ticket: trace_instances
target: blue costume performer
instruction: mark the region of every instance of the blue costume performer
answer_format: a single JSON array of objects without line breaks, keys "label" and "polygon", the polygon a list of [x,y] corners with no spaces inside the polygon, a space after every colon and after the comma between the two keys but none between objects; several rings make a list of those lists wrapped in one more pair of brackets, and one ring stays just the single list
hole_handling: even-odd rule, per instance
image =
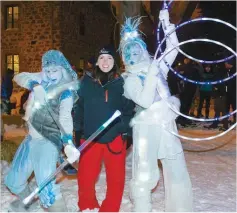
[{"label": "blue costume performer", "polygon": [[[30,190],[28,184],[28,179],[34,171],[36,181],[38,186],[51,174],[56,170],[56,166],[59,156],[61,150],[64,144],[64,151],[67,156],[67,160],[71,163],[75,162],[79,158],[80,153],[74,146],[72,142],[72,137],[73,125],[71,111],[74,103],[77,99],[76,91],[78,88],[77,76],[62,53],[56,50],[50,50],[43,55],[42,62],[42,72],[38,73],[20,73],[13,78],[19,85],[32,91],[29,97],[24,118],[27,122],[29,131],[28,134],[18,149],[15,156],[10,170],[5,179],[5,185],[15,194],[20,198],[10,204],[11,211],[32,211],[34,204],[27,206],[22,205],[22,200],[30,194]],[[53,180],[45,187],[40,191],[39,196],[42,206],[52,212],[65,212],[67,209],[62,197],[60,190],[60,186]],[[54,120],[56,118],[61,125],[61,129]]]}]

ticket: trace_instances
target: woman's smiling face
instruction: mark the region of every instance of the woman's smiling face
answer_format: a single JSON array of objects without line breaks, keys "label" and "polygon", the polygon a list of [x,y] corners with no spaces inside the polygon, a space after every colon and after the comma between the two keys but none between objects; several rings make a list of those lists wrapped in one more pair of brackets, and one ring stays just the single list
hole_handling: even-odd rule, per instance
[{"label": "woman's smiling face", "polygon": [[106,73],[110,71],[111,71],[112,67],[113,69],[114,63],[114,59],[111,55],[107,54],[102,54],[98,57],[97,64],[99,66],[100,70]]}]

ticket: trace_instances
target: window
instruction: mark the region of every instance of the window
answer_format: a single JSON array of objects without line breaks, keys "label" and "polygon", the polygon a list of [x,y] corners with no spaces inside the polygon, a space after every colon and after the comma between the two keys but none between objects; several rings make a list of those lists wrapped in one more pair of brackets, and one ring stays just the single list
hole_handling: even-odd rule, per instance
[{"label": "window", "polygon": [[6,28],[9,29],[14,28],[18,28],[19,12],[19,7],[17,6],[9,6],[8,8],[7,6],[7,11],[6,24]]},{"label": "window", "polygon": [[84,59],[82,58],[80,58],[79,64],[79,68],[82,69],[84,69]]},{"label": "window", "polygon": [[19,55],[7,55],[7,69],[11,69],[14,70],[14,74],[20,73],[19,72]]},{"label": "window", "polygon": [[80,35],[85,35],[85,16],[81,11],[80,16],[80,22],[79,29]]}]

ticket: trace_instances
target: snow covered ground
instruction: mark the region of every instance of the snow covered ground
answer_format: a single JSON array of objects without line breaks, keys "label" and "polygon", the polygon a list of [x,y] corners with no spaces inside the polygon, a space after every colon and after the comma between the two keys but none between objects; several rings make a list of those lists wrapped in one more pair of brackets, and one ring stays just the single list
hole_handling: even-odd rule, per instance
[{"label": "snow covered ground", "polygon": [[[211,141],[194,142],[186,141],[182,141],[188,168],[190,174],[193,187],[194,201],[194,211],[201,212],[236,212],[236,132],[233,130],[224,136]],[[77,185],[76,176],[67,176],[60,174],[58,178],[62,185],[62,192],[68,208],[70,212],[78,211],[77,202]],[[3,179],[9,167],[6,162],[1,161],[1,212],[6,212],[10,202],[17,198],[11,194],[3,184]],[[129,197],[129,190],[128,185],[131,178],[131,150],[127,154],[126,175],[126,184],[120,212],[129,212],[133,209]],[[164,188],[163,179],[161,178],[159,183],[152,195],[153,199],[153,212],[164,212]],[[187,129],[180,130],[180,133],[194,137],[205,137],[218,134],[218,131],[214,130],[205,130],[200,126],[194,129],[187,128]],[[100,202],[104,199],[106,190],[106,179],[104,169],[103,167],[101,174],[96,186],[97,193],[97,197]],[[8,126],[6,130],[7,136],[14,135],[14,137],[24,135],[25,131],[21,128],[16,129],[12,126]],[[35,211],[43,211],[43,209],[39,207]],[[34,187],[34,178],[30,186]]]}]

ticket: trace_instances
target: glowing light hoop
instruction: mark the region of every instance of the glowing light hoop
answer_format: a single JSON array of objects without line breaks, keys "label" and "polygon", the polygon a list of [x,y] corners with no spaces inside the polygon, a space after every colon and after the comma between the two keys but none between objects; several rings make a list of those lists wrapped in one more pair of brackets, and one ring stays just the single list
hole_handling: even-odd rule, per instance
[{"label": "glowing light hoop", "polygon": [[213,85],[225,82],[235,77],[236,77],[237,73],[237,72],[226,78],[220,80],[212,81],[208,81],[210,82],[204,81],[206,82],[200,81],[192,80],[188,78],[183,76],[173,69],[168,63],[168,62],[165,61],[165,58],[164,61],[168,68],[177,76],[187,82],[193,83],[201,85]]},{"label": "glowing light hoop", "polygon": [[[237,54],[231,48],[220,42],[214,40],[206,39],[192,39],[185,41],[181,42],[169,49],[161,56],[160,56],[158,60],[156,60],[156,61],[159,67],[159,64],[163,58],[173,50],[180,46],[184,44],[193,42],[198,41],[214,43],[221,46],[228,47],[226,48],[236,56]],[[207,140],[211,140],[224,135],[227,133],[237,125],[237,123],[235,123],[232,127],[218,135],[205,138],[190,138],[165,129],[167,131],[174,135],[183,139],[190,140],[198,141]],[[221,120],[235,113],[236,113],[237,110],[236,110],[229,114],[218,118],[210,119],[200,119],[185,115],[182,113],[173,108],[167,101],[166,99],[165,99],[161,96],[162,99],[165,100],[169,108],[179,115],[180,115],[187,118],[192,120],[203,121],[210,121]]]},{"label": "glowing light hoop", "polygon": [[[226,134],[237,126],[237,123],[236,123],[234,124],[233,124],[230,128],[223,132],[214,136],[212,136],[204,138],[193,138],[181,135],[169,130],[166,128],[164,128],[165,130],[174,135],[178,137],[186,140],[197,141],[212,140],[216,138],[220,137]],[[164,124],[163,127],[165,127]]]},{"label": "glowing light hoop", "polygon": [[[237,28],[235,27],[231,24],[227,22],[223,21],[219,19],[203,17],[201,18],[199,18],[187,21],[177,26],[166,35],[160,43],[158,40],[159,45],[155,54],[154,58],[157,58],[157,55],[160,50],[161,50],[161,46],[167,38],[171,34],[178,29],[183,26],[187,24],[194,23],[194,22],[207,21],[211,21],[221,23],[237,31]],[[216,63],[221,63],[221,62],[229,60],[235,56],[233,55],[223,59],[212,61],[204,60],[200,60],[193,57],[187,54],[178,48],[176,48],[176,49],[188,58],[193,59],[191,60],[197,61],[201,63],[211,64]],[[160,33],[156,34],[159,35],[159,34]],[[159,24],[160,26],[160,23]],[[162,51],[161,52],[162,54]]]},{"label": "glowing light hoop", "polygon": [[[181,42],[169,49],[157,60],[156,61],[159,67],[159,64],[164,57],[172,51],[178,47],[187,43],[191,43],[196,41],[200,41],[214,43],[221,46],[225,47],[231,52],[235,55],[237,56],[237,52],[236,54],[231,48],[220,42],[208,39],[192,39],[185,41]],[[236,113],[237,110],[236,110],[231,113],[227,115],[222,116],[218,118],[208,119],[203,119],[195,118],[190,116],[184,115],[184,114],[180,112],[175,109],[167,102],[167,103],[170,108],[171,109],[178,114],[189,119],[199,121],[210,121],[221,120],[232,115],[232,114]],[[165,100],[162,96],[161,98]]]}]

